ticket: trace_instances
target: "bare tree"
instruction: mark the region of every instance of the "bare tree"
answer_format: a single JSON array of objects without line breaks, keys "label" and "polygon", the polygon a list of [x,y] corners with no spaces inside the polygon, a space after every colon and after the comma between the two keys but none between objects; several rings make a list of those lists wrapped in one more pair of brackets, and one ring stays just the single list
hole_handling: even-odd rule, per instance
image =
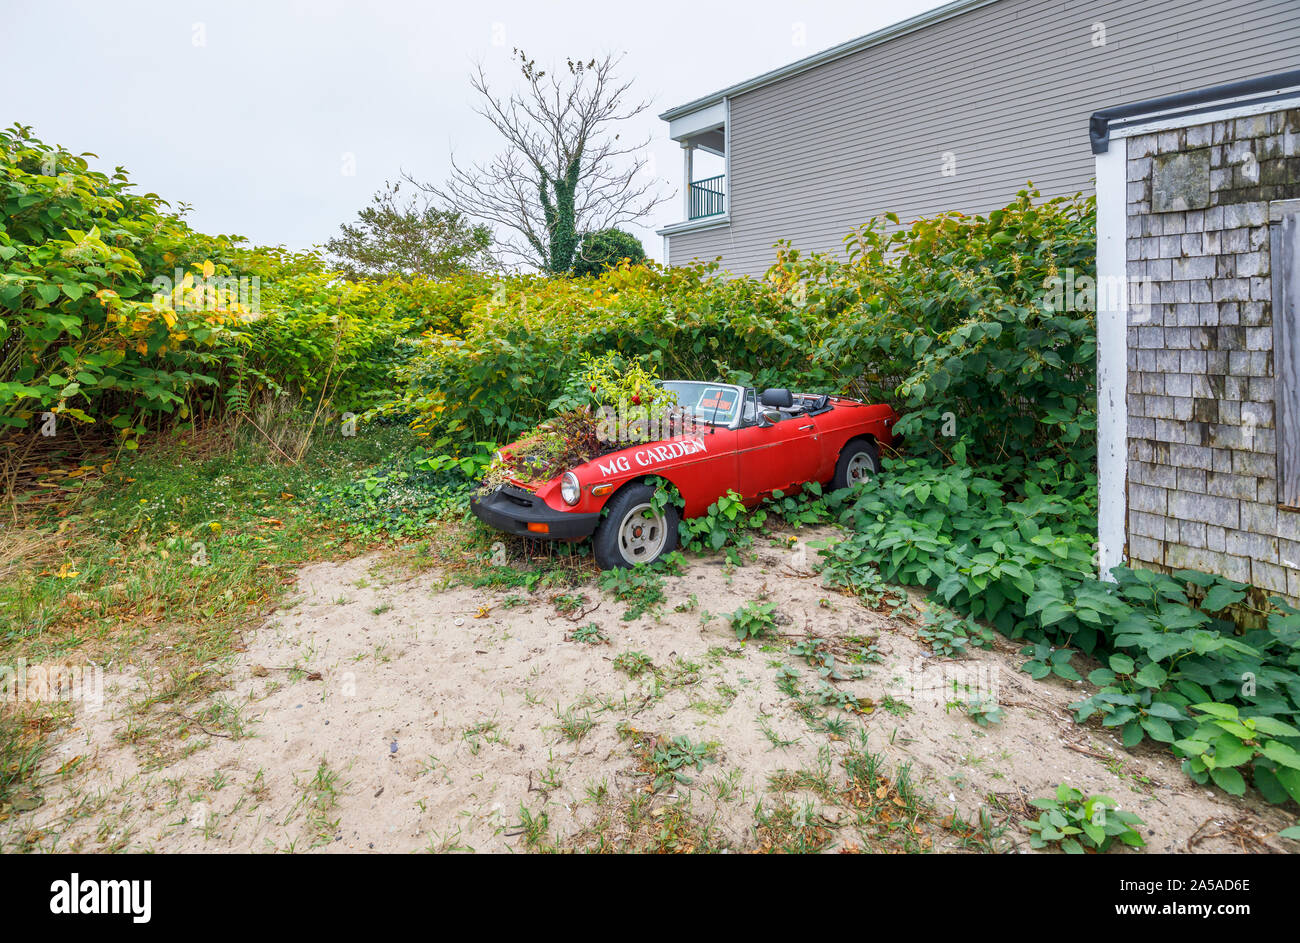
[{"label": "bare tree", "polygon": [[614,72],[622,58],[609,55],[584,61],[566,60],[567,69],[553,75],[541,69],[519,49],[513,50],[526,84],[504,100],[492,94],[481,64],[470,79],[483,102],[477,110],[504,136],[509,148],[485,164],[459,165],[453,155],[451,176],[441,188],[406,178],[463,215],[492,225],[497,234],[497,251],[503,263],[531,265],[554,275],[570,271],[582,233],[615,227],[642,218],[667,197],[658,196],[655,178],[644,179],[646,140],[625,145],[614,127],[646,110],[650,102],[628,100],[631,83],[617,79]]}]

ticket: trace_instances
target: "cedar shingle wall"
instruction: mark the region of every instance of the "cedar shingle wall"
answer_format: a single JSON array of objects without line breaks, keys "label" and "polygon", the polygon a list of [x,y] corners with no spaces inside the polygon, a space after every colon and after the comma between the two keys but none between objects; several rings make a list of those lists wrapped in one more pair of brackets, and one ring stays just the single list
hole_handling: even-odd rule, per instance
[{"label": "cedar shingle wall", "polygon": [[1150,304],[1130,311],[1128,334],[1128,558],[1158,568],[1204,570],[1300,599],[1300,513],[1278,509],[1269,226],[1269,201],[1300,198],[1300,109],[1132,137],[1127,144],[1128,191],[1127,270],[1130,279],[1150,281]]}]

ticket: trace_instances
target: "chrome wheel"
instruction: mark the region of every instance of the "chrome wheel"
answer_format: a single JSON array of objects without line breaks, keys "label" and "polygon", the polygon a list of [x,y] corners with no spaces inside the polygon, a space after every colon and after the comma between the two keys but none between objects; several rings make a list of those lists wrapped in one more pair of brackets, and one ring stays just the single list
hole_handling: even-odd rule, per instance
[{"label": "chrome wheel", "polygon": [[874,474],[874,465],[871,455],[866,452],[859,452],[849,460],[846,470],[846,476],[849,484],[853,485],[869,478]]},{"label": "chrome wheel", "polygon": [[629,565],[654,561],[663,550],[667,539],[667,522],[662,515],[656,514],[649,503],[642,503],[631,508],[624,517],[618,532],[618,549],[623,558]]}]

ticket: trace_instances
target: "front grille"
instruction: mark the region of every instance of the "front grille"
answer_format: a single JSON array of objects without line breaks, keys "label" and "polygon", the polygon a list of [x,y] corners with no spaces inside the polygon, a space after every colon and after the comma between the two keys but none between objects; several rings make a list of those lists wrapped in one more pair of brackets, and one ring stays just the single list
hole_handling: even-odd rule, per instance
[{"label": "front grille", "polygon": [[533,496],[523,490],[506,484],[501,490],[501,494],[513,503],[524,508],[531,508],[534,504]]}]

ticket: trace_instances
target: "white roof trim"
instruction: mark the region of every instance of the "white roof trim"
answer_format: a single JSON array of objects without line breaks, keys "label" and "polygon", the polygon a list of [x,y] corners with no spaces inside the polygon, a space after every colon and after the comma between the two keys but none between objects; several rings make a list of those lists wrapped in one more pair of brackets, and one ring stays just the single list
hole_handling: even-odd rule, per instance
[{"label": "white roof trim", "polygon": [[723,100],[790,77],[887,41],[993,3],[998,0],[956,0],[942,6],[869,34],[827,49],[805,58],[682,105],[671,108],[658,116],[665,121],[670,121],[711,106]]},{"label": "white roof trim", "polygon": [[689,232],[729,226],[730,222],[729,213],[719,215],[700,218],[672,224],[656,231],[657,236],[669,236]]},{"label": "white roof trim", "polygon": [[1125,119],[1117,119],[1111,123],[1108,132],[1111,139],[1124,138],[1166,130],[1175,129],[1274,112],[1300,106],[1300,87],[1292,86],[1270,92],[1268,98],[1261,101],[1259,94],[1207,103],[1197,108],[1177,108],[1164,112],[1139,115]]},{"label": "white roof trim", "polygon": [[679,140],[715,128],[726,126],[726,100],[720,100],[709,106],[669,122],[669,137],[673,140]]}]

